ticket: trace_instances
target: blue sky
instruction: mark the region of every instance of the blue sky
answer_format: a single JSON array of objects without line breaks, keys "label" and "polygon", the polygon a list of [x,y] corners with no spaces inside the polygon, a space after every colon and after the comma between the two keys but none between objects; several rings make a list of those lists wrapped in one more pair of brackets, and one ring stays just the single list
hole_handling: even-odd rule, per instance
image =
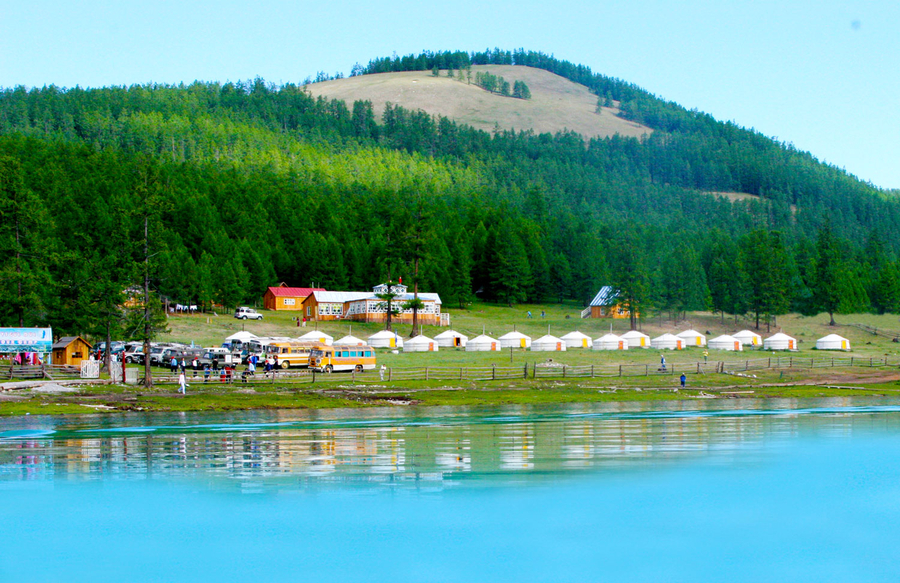
[{"label": "blue sky", "polygon": [[261,77],[274,82],[299,82],[319,71],[348,73],[355,62],[366,63],[370,58],[428,50],[533,49],[590,66],[593,70],[637,84],[659,96],[756,130],[802,149],[877,186],[900,189],[900,2],[892,1],[679,1],[586,2],[573,0],[500,2],[461,0],[448,4],[401,1],[309,1],[159,0],[138,3],[108,0],[57,1],[45,0],[0,0],[0,86],[55,84],[62,87],[158,82],[223,81]]}]

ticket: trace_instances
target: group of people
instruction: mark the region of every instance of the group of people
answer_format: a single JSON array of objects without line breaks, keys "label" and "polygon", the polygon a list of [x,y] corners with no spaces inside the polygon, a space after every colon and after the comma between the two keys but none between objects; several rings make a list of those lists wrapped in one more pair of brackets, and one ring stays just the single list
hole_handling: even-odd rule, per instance
[{"label": "group of people", "polygon": [[[212,377],[215,381],[214,374],[223,383],[232,383],[236,374],[236,366],[228,361],[220,370],[218,358],[214,358],[211,363],[204,364],[202,368],[204,383],[208,383]],[[188,365],[184,358],[178,359],[174,356],[170,362],[170,366],[173,373],[179,370],[179,393],[186,394],[187,380],[186,372]],[[257,367],[260,359],[258,355],[249,355],[245,369],[241,374],[241,382],[247,382],[249,376],[255,376]],[[274,375],[279,365],[277,355],[268,355],[263,363],[265,376]],[[195,356],[191,361],[190,366],[193,372],[192,377],[196,377],[200,369],[200,362]]]}]

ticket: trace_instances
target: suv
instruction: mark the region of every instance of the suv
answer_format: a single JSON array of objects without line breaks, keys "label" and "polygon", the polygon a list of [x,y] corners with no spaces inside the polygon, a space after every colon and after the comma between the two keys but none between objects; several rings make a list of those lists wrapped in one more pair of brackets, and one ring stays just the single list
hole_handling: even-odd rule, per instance
[{"label": "suv", "polygon": [[247,307],[238,307],[234,315],[235,318],[246,320],[248,319],[263,320],[263,315],[255,310],[251,308]]}]

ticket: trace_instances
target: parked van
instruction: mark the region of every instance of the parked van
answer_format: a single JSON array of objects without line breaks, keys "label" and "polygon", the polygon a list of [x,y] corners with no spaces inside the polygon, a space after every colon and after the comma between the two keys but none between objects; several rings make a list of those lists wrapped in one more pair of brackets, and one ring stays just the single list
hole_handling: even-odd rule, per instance
[{"label": "parked van", "polygon": [[318,372],[351,371],[361,372],[374,369],[376,365],[376,358],[374,349],[367,345],[360,346],[352,345],[335,345],[333,346],[320,346],[312,350],[309,357],[309,367]]},{"label": "parked van", "polygon": [[266,356],[278,356],[278,366],[285,369],[292,367],[301,367],[305,368],[309,365],[311,352],[322,345],[314,342],[277,341],[271,343],[266,346]]},{"label": "parked van", "polygon": [[263,315],[252,308],[241,306],[243,307],[238,307],[234,315],[235,318],[246,320],[248,319],[263,320]]}]

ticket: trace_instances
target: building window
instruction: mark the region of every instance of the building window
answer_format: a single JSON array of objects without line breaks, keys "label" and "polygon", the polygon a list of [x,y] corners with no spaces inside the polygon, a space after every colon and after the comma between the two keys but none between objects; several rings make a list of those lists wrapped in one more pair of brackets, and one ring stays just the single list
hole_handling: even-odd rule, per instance
[{"label": "building window", "polygon": [[296,301],[295,298],[285,298],[284,301],[284,305],[287,306],[294,306]]}]

